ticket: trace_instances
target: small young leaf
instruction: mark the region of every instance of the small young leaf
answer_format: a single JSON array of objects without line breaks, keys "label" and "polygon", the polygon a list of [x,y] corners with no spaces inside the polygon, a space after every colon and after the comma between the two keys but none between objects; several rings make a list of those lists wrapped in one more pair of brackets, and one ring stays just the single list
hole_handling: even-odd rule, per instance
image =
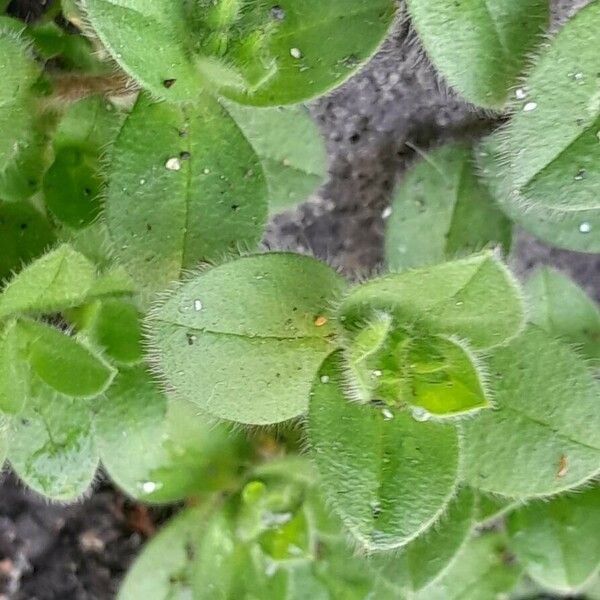
[{"label": "small young leaf", "polygon": [[183,600],[187,598],[193,598],[191,589],[192,569],[196,547],[202,537],[204,529],[210,524],[210,512],[214,507],[214,503],[210,501],[202,505],[185,509],[170,521],[164,527],[145,547],[128,572],[118,593],[117,600]]},{"label": "small young leaf", "polygon": [[501,598],[508,597],[517,584],[522,572],[521,568],[512,562],[507,554],[506,543],[502,535],[494,532],[482,534],[478,537],[474,537],[464,546],[450,566],[441,577],[415,595],[413,600],[497,600]]},{"label": "small young leaf", "polygon": [[600,146],[597,135],[600,128],[600,102],[598,94],[598,76],[600,61],[595,42],[600,23],[600,4],[592,2],[577,13],[548,45],[534,66],[524,85],[512,119],[502,133],[504,158],[512,188],[520,194],[513,201],[548,209],[567,212],[596,209],[600,208],[600,178],[596,166],[600,157]]},{"label": "small young leaf", "polygon": [[50,224],[44,216],[28,202],[23,201],[12,203],[0,201],[0,284],[14,273],[20,270],[23,266],[39,256],[54,242],[54,235]]},{"label": "small young leaf", "polygon": [[158,368],[179,397],[196,404],[203,410],[216,417],[248,424],[267,424],[288,420],[305,412],[312,380],[321,362],[333,349],[328,339],[333,333],[329,315],[330,304],[342,293],[344,282],[329,266],[307,257],[282,252],[241,258],[200,273],[181,286],[161,305],[157,306],[148,319],[148,327]]},{"label": "small young leaf", "polygon": [[464,476],[471,485],[485,491],[517,498],[549,495],[577,486],[595,475],[600,467],[600,414],[596,409],[600,387],[585,363],[571,348],[534,326],[529,326],[525,332],[506,346],[496,349],[490,358],[491,386],[494,390],[496,410],[481,412],[476,418],[463,423],[464,441]]},{"label": "small young leaf", "polygon": [[407,0],[410,17],[429,57],[449,83],[468,100],[474,104],[488,108],[499,109],[506,103],[509,91],[514,85],[526,62],[527,55],[534,49],[549,20],[549,4],[547,0],[476,0],[468,2],[449,2],[445,0]]},{"label": "small young leaf", "polygon": [[574,344],[583,355],[600,364],[600,311],[597,305],[586,295],[584,291],[566,276],[555,270],[544,268],[537,271],[527,282],[526,291],[531,301],[530,321],[551,334],[562,337],[567,341]]},{"label": "small young leaf", "polygon": [[323,137],[304,106],[278,107],[267,109],[257,109],[221,100],[227,110],[237,123],[260,157],[268,185],[270,212],[277,212],[293,206],[306,200],[323,182],[327,173],[327,156]]},{"label": "small young leaf", "polygon": [[507,522],[510,549],[525,568],[529,576],[545,587],[563,594],[573,594],[584,585],[597,571],[600,565],[600,487],[596,486],[573,494],[560,496],[549,501],[535,501],[512,513]]},{"label": "small young leaf", "polygon": [[442,514],[455,493],[458,475],[459,445],[457,431],[453,426],[430,422],[418,422],[407,412],[349,402],[344,393],[343,362],[339,351],[327,358],[320,369],[311,393],[308,420],[308,435],[312,456],[320,475],[324,494],[358,543],[369,550],[388,550],[405,545],[432,525]]},{"label": "small young leaf", "polygon": [[216,260],[240,247],[255,245],[261,237],[267,213],[267,189],[258,157],[233,120],[217,101],[205,96],[195,105],[182,108],[164,103],[153,103],[147,96],[141,95],[114,145],[108,176],[109,184],[106,199],[106,219],[117,257],[141,286],[148,292],[160,290],[181,277],[184,270],[196,267],[202,260]]},{"label": "small young leaf", "polygon": [[134,304],[120,300],[108,299],[101,303],[93,326],[93,336],[97,342],[113,360],[125,364],[132,364],[140,361],[143,357],[142,339],[140,319],[140,314]]},{"label": "small young leaf", "polygon": [[392,214],[387,222],[385,242],[386,262],[390,269],[399,270],[430,265],[478,251],[492,244],[501,244],[506,254],[510,248],[512,233],[510,223],[497,206],[487,189],[478,181],[473,166],[470,146],[462,144],[451,144],[432,151],[426,159],[419,162],[406,174],[396,193],[392,206]]},{"label": "small young leaf", "polygon": [[0,295],[0,319],[20,313],[49,313],[80,304],[85,300],[96,275],[94,265],[80,254],[67,245],[62,245],[29,265],[8,284]]},{"label": "small young leaf", "polygon": [[297,103],[323,93],[347,79],[375,50],[382,41],[393,20],[395,9],[394,0],[373,0],[366,5],[360,0],[336,0],[324,4],[319,0],[281,0],[276,6],[269,0],[225,0],[188,3],[178,0],[156,0],[150,5],[143,0],[85,0],[84,6],[92,26],[116,61],[155,96],[176,101],[195,101],[204,88],[219,90],[222,94],[242,103],[263,106]]},{"label": "small young leaf", "polygon": [[72,337],[64,334],[51,326],[28,320],[20,320],[17,325],[20,335],[24,336],[29,362],[34,373],[45,383],[59,393],[73,398],[92,398],[104,392],[111,383],[115,373],[114,369],[98,355]]},{"label": "small young leaf", "polygon": [[247,457],[249,450],[242,436],[229,431],[224,427],[216,427],[192,405],[173,400],[169,401],[142,365],[121,370],[98,409],[95,424],[102,463],[114,482],[131,496],[153,502],[171,502],[181,500],[196,494],[230,489],[235,485],[241,461]]},{"label": "small young leaf", "polygon": [[398,274],[390,274],[353,288],[340,305],[339,317],[346,328],[355,328],[378,312],[391,312],[400,324],[414,325],[427,332],[455,336],[465,339],[476,348],[488,348],[504,342],[517,334],[523,326],[524,314],[523,303],[518,285],[506,267],[490,253],[484,253],[431,267]]},{"label": "small young leaf", "polygon": [[91,484],[98,462],[98,457],[91,429],[90,408],[85,401],[77,400],[61,395],[39,381],[32,381],[32,395],[24,411],[12,419],[9,443],[8,459],[16,473],[26,484],[37,492],[54,500],[69,501],[81,496]]},{"label": "small young leaf", "polygon": [[0,334],[0,412],[11,414],[16,414],[21,411],[30,395],[30,375],[28,366],[22,354],[21,340],[15,322],[10,322]]}]

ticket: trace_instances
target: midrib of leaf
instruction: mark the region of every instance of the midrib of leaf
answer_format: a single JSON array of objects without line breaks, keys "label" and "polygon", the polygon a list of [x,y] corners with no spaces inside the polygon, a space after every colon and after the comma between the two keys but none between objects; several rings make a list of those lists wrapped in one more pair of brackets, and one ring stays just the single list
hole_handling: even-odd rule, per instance
[{"label": "midrib of leaf", "polygon": [[464,161],[456,182],[454,188],[454,201],[449,222],[449,226],[445,236],[445,243],[444,254],[447,254],[448,249],[448,245],[456,218],[456,215],[461,195],[460,193],[463,185],[466,172],[466,169],[470,167],[469,161]]},{"label": "midrib of leaf", "polygon": [[181,263],[179,271],[179,280],[183,276],[187,262],[188,245],[187,240],[189,227],[192,180],[193,176],[192,161],[194,158],[191,145],[192,133],[191,129],[192,125],[192,119],[188,118],[186,111],[182,111],[187,127],[188,134],[187,138],[189,141],[186,147],[189,157],[184,161],[187,166],[186,175],[186,182],[184,194],[185,210],[184,224],[182,230],[182,242]]},{"label": "midrib of leaf", "polygon": [[483,6],[493,27],[494,32],[498,41],[498,43],[504,54],[504,60],[510,63],[512,58],[511,54],[502,37],[500,32],[500,28],[497,22],[493,16],[492,12],[489,7],[488,0],[482,0]]}]

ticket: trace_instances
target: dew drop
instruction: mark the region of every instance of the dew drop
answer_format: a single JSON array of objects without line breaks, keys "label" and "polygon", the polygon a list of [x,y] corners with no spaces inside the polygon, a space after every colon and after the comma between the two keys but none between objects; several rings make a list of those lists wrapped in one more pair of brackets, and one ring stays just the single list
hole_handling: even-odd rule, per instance
[{"label": "dew drop", "polygon": [[526,112],[530,112],[536,109],[537,107],[537,103],[535,102],[527,102],[523,107],[523,111]]},{"label": "dew drop", "polygon": [[302,51],[298,48],[295,47],[290,49],[290,54],[293,58],[297,59],[301,59],[303,56]]},{"label": "dew drop", "polygon": [[173,157],[171,158],[170,158],[166,161],[165,166],[168,170],[173,171],[180,171],[181,169],[181,162],[179,158],[177,157]]},{"label": "dew drop", "polygon": [[158,490],[162,487],[163,484],[152,481],[145,481],[138,484],[139,488],[146,494],[150,494]]},{"label": "dew drop", "polygon": [[326,375],[322,375],[320,378],[321,383],[325,384],[329,383],[330,379],[330,377]]},{"label": "dew drop", "polygon": [[413,407],[412,411],[412,415],[415,420],[421,422],[425,422],[431,419],[431,414],[427,411],[421,407]]},{"label": "dew drop", "polygon": [[592,228],[592,225],[588,222],[584,222],[579,225],[579,229],[580,233],[586,234],[591,232]]},{"label": "dew drop", "polygon": [[141,178],[139,182],[140,184],[141,185],[145,185],[146,181],[146,180],[142,178],[142,180]]},{"label": "dew drop", "polygon": [[392,212],[392,208],[393,207],[389,206],[385,208],[382,213],[382,217],[384,220],[389,218],[391,216]]},{"label": "dew drop", "polygon": [[203,307],[201,300],[197,299],[195,300],[194,301],[194,310],[199,311],[201,311]]},{"label": "dew drop", "polygon": [[373,370],[372,373],[373,377],[374,377],[378,378],[382,376],[382,371],[380,370]]},{"label": "dew drop", "polygon": [[394,417],[394,415],[391,410],[387,408],[383,408],[382,411],[382,413],[384,420],[388,421],[393,419]]},{"label": "dew drop", "polygon": [[210,172],[211,172],[209,168],[204,168],[203,173],[206,175],[210,174]]},{"label": "dew drop", "polygon": [[521,100],[525,98],[527,94],[523,88],[518,88],[515,92],[515,98]]}]

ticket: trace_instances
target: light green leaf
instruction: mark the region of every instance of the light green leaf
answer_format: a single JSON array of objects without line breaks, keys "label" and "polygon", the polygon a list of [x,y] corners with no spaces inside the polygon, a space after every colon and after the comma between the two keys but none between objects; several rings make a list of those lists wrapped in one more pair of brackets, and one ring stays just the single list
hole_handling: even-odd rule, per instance
[{"label": "light green leaf", "polygon": [[378,312],[391,312],[400,325],[409,324],[426,332],[457,336],[466,340],[476,348],[488,348],[504,342],[517,334],[523,326],[524,314],[523,303],[518,285],[506,267],[490,253],[484,253],[431,267],[398,274],[390,274],[352,288],[339,307],[339,317],[346,328],[355,328]]},{"label": "light green leaf", "polygon": [[474,0],[467,2],[450,2],[446,0],[406,0],[412,23],[429,57],[449,83],[470,102],[488,108],[501,109],[507,101],[509,92],[525,66],[527,57],[539,41],[549,22],[549,4],[547,0]]},{"label": "light green leaf", "polygon": [[147,322],[153,349],[151,353],[163,375],[178,397],[193,403],[215,417],[250,424],[266,424],[288,420],[305,412],[314,375],[325,356],[333,350],[329,340],[334,331],[329,319],[330,305],[343,291],[344,282],[330,267],[309,257],[283,253],[273,253],[244,257],[218,266],[193,277],[153,310]]},{"label": "light green leaf", "polygon": [[345,396],[343,366],[340,353],[335,353],[326,359],[319,372],[312,390],[308,419],[308,436],[312,456],[320,475],[322,488],[326,498],[359,544],[369,550],[389,550],[406,544],[429,528],[443,513],[455,493],[458,478],[459,444],[457,432],[454,426],[431,422],[418,422],[407,412],[350,402]]},{"label": "light green leaf", "polygon": [[141,315],[134,304],[116,299],[107,299],[100,304],[93,326],[93,338],[113,360],[123,364],[132,364],[140,361],[143,357],[142,336],[140,319]]},{"label": "light green leaf", "polygon": [[32,100],[31,88],[40,75],[40,70],[23,39],[11,29],[0,26],[0,55],[2,59],[0,66],[0,80],[2,84],[0,91],[0,172],[3,172],[18,155],[22,147],[28,144],[31,136],[32,114],[31,106]]},{"label": "light green leaf", "polygon": [[21,341],[15,322],[9,322],[0,335],[0,412],[15,414],[21,411],[30,395],[30,376],[29,369],[22,352]]},{"label": "light green leaf", "polygon": [[98,462],[98,457],[91,429],[90,408],[86,401],[76,400],[62,395],[40,382],[32,381],[32,395],[25,410],[18,416],[13,418],[9,435],[9,445],[8,458],[17,475],[30,487],[37,492],[53,500],[68,501],[73,500],[82,495],[91,484]]},{"label": "light green leaf", "polygon": [[507,175],[518,194],[510,201],[547,209],[567,212],[600,209],[600,175],[596,167],[600,158],[600,146],[597,134],[600,129],[600,89],[597,75],[600,70],[600,57],[596,49],[596,38],[600,23],[600,4],[593,2],[577,13],[545,48],[519,92],[522,97],[515,104],[515,112],[501,135],[503,163],[507,165]]},{"label": "light green leaf", "polygon": [[143,365],[122,369],[98,409],[96,420],[97,438],[103,464],[115,483],[133,497],[152,502],[171,502],[181,500],[196,494],[230,489],[236,484],[240,464],[249,453],[243,437],[223,427],[216,427],[192,405],[173,400],[169,401],[150,376]]},{"label": "light green leaf", "polygon": [[0,284],[14,273],[20,270],[24,264],[28,263],[42,254],[48,246],[54,242],[54,236],[51,226],[45,217],[29,203],[24,201],[13,203],[0,201]]},{"label": "light green leaf", "polygon": [[0,295],[0,319],[20,313],[49,313],[80,304],[85,300],[96,275],[94,266],[90,261],[67,245],[62,245],[33,262],[9,282]]},{"label": "light green leaf", "polygon": [[278,107],[267,109],[257,109],[222,100],[227,110],[234,119],[254,148],[261,160],[269,190],[269,203],[271,212],[277,212],[303,202],[323,183],[327,173],[328,160],[323,137],[304,106]]},{"label": "light green leaf", "polygon": [[205,88],[219,90],[223,94],[245,104],[262,105],[294,104],[321,94],[346,80],[378,48],[392,22],[395,8],[393,0],[373,0],[366,5],[360,0],[338,0],[324,4],[318,0],[282,0],[276,5],[266,0],[204,0],[194,3],[166,0],[156,0],[150,5],[143,0],[84,0],[84,6],[92,26],[116,61],[155,96],[176,101],[195,101]]},{"label": "light green leaf", "polygon": [[490,494],[477,490],[476,516],[476,520],[479,526],[488,524],[489,522],[499,518],[513,510],[521,504],[521,501],[494,494]]},{"label": "light green leaf", "polygon": [[45,383],[59,393],[73,398],[92,398],[99,395],[107,389],[115,375],[114,369],[97,354],[77,340],[48,325],[28,320],[20,320],[17,325],[19,334],[23,336],[29,362],[33,372]]},{"label": "light green leaf", "polygon": [[529,326],[525,332],[506,346],[496,349],[490,358],[491,387],[495,392],[496,410],[483,412],[474,419],[464,422],[464,476],[471,485],[482,490],[515,498],[550,495],[577,486],[594,476],[600,469],[600,415],[597,406],[600,388],[586,364],[571,348],[534,326]]},{"label": "light green leaf", "polygon": [[555,270],[548,268],[544,268],[537,271],[527,282],[526,291],[531,301],[530,321],[551,334],[562,337],[567,341],[574,344],[582,354],[600,365],[600,310],[591,298],[580,288],[566,276]]},{"label": "light green leaf", "polygon": [[101,298],[114,297],[131,296],[137,292],[137,288],[133,280],[122,266],[118,265],[112,268],[108,268],[96,278],[90,289],[88,294],[90,298]]},{"label": "light green leaf", "polygon": [[516,587],[522,571],[520,567],[512,562],[506,550],[506,542],[501,534],[493,532],[483,534],[470,540],[461,550],[449,569],[445,571],[443,575],[416,595],[413,600],[499,600],[499,598],[509,597],[512,590]]},{"label": "light green leaf", "polygon": [[573,594],[584,586],[589,579],[597,572],[600,565],[600,488],[596,486],[590,489],[567,495],[560,496],[549,501],[536,501],[512,513],[506,522],[510,538],[509,546],[530,577],[545,587],[562,594]]},{"label": "light green leaf", "polygon": [[170,521],[160,531],[144,548],[129,570],[117,596],[117,600],[191,600],[193,597],[191,588],[192,568],[196,546],[201,539],[204,529],[208,526],[211,512],[214,508],[214,502],[209,501],[204,505],[184,509]]},{"label": "light green leaf", "polygon": [[182,108],[164,103],[154,103],[142,95],[127,120],[113,148],[108,175],[109,184],[105,204],[107,222],[117,257],[141,286],[148,292],[160,290],[202,261],[219,259],[241,247],[255,245],[261,237],[267,213],[267,190],[258,157],[233,120],[215,100],[205,96],[195,105]]},{"label": "light green leaf", "polygon": [[392,205],[392,212],[386,226],[385,247],[386,262],[389,268],[399,270],[430,265],[477,251],[494,244],[500,244],[506,253],[510,248],[512,233],[510,223],[497,206],[487,189],[477,179],[472,161],[471,148],[463,144],[452,144],[434,150],[423,160],[419,162],[406,174],[395,195]]}]

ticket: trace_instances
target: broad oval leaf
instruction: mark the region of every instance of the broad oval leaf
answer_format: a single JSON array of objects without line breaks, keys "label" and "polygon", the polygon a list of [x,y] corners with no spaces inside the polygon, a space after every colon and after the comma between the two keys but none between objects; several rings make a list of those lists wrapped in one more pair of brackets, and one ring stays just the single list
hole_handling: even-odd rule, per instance
[{"label": "broad oval leaf", "polygon": [[280,422],[296,417],[306,411],[310,386],[321,362],[333,349],[329,340],[334,331],[330,321],[330,305],[342,293],[345,283],[330,267],[311,258],[284,252],[244,257],[210,269],[191,278],[152,311],[147,321],[152,349],[151,354],[160,372],[176,395],[218,418],[249,424],[264,424]]},{"label": "broad oval leaf", "polygon": [[98,456],[94,442],[91,421],[91,409],[87,402],[62,395],[39,381],[32,381],[32,395],[24,411],[12,419],[9,435],[8,459],[16,473],[27,485],[37,492],[53,500],[70,501],[79,497],[90,487],[98,462]]},{"label": "broad oval leaf", "polygon": [[12,203],[0,201],[0,284],[22,268],[26,264],[41,255],[54,242],[55,237],[49,222],[39,211],[26,201]]},{"label": "broad oval leaf", "polygon": [[308,437],[312,456],[320,475],[321,485],[326,498],[359,544],[368,550],[388,550],[405,545],[429,528],[442,515],[456,491],[459,457],[459,438],[454,426],[431,422],[417,422],[407,411],[395,411],[377,406],[352,403],[344,394],[343,360],[339,351],[327,358],[320,369],[312,390],[308,418]]},{"label": "broad oval leaf", "polygon": [[181,500],[196,494],[230,489],[236,484],[240,464],[250,453],[242,436],[234,433],[222,426],[216,427],[192,405],[168,399],[153,380],[143,365],[123,369],[116,378],[98,409],[95,421],[96,434],[103,464],[112,480],[131,496],[151,502],[171,502]]},{"label": "broad oval leaf", "polygon": [[30,395],[30,372],[26,361],[23,355],[22,340],[19,335],[17,326],[15,322],[9,322],[0,334],[0,413],[14,414],[19,413],[24,406]]},{"label": "broad oval leaf", "polygon": [[104,359],[73,337],[66,335],[50,325],[28,320],[20,320],[17,324],[19,335],[23,336],[23,345],[26,349],[28,360],[32,370],[43,382],[60,394],[76,398],[93,398],[104,392],[111,383],[115,375],[115,371]]},{"label": "broad oval leaf", "polygon": [[260,158],[269,189],[269,205],[271,214],[286,209],[306,200],[323,182],[327,173],[327,154],[323,138],[305,106],[276,107],[259,109],[221,100],[254,148]]},{"label": "broad oval leaf", "polygon": [[26,313],[50,313],[83,303],[87,296],[96,276],[95,267],[88,259],[65,244],[50,252],[29,265],[9,282],[0,295],[0,319],[12,315]]},{"label": "broad oval leaf", "polygon": [[525,205],[564,212],[600,209],[600,176],[596,167],[600,158],[600,146],[597,135],[600,128],[600,91],[598,85],[598,73],[600,69],[600,57],[596,49],[596,39],[600,23],[600,4],[593,2],[577,13],[545,48],[519,91],[520,97],[511,120],[501,134],[503,163],[507,165],[512,187],[519,192]]},{"label": "broad oval leaf", "polygon": [[565,594],[574,593],[582,588],[600,568],[600,487],[596,486],[573,494],[560,496],[549,501],[539,501],[533,502],[512,513],[507,520],[507,526],[510,539],[510,548],[527,572],[529,576],[546,588]]},{"label": "broad oval leaf", "polygon": [[584,360],[567,345],[534,326],[529,326],[524,333],[509,344],[494,351],[490,359],[490,374],[496,410],[478,414],[477,418],[464,422],[464,476],[474,487],[490,492],[517,498],[549,495],[577,486],[594,476],[600,469],[600,413],[597,409],[600,387]]},{"label": "broad oval leaf", "polygon": [[339,317],[345,328],[354,329],[378,312],[389,312],[394,315],[399,323],[410,324],[426,332],[457,336],[466,340],[476,348],[488,348],[504,342],[514,336],[522,329],[524,318],[524,308],[520,288],[506,267],[490,253],[483,253],[466,258],[409,272],[389,274],[352,288],[339,307]]},{"label": "broad oval leaf", "polygon": [[510,90],[515,84],[526,63],[527,58],[538,42],[549,21],[549,0],[477,0],[466,2],[450,2],[446,0],[406,0],[411,20],[429,57],[452,87],[473,104],[499,110],[505,105]]},{"label": "broad oval leaf", "polygon": [[499,209],[489,192],[477,178],[472,160],[471,148],[463,144],[452,144],[436,149],[407,172],[396,193],[391,206],[392,212],[387,222],[385,241],[385,256],[388,267],[396,271],[438,263],[480,250],[494,244],[501,245],[506,254],[510,248],[512,233],[510,222]]},{"label": "broad oval leaf", "polygon": [[84,0],[84,6],[91,25],[115,60],[135,79],[156,96],[174,101],[195,101],[205,88],[213,89],[242,103],[257,105],[276,105],[297,103],[323,93],[345,80],[374,52],[385,36],[393,20],[395,9],[394,0],[373,0],[366,5],[360,0],[338,0],[324,4],[318,0],[282,0],[275,5],[268,0],[206,0],[190,3],[179,0],[156,0],[150,5],[143,0]]},{"label": "broad oval leaf", "polygon": [[530,321],[551,334],[558,336],[575,345],[580,353],[600,365],[600,310],[593,300],[576,284],[566,276],[555,270],[548,268],[538,270],[528,281],[526,285],[526,290],[531,302]]},{"label": "broad oval leaf", "polygon": [[161,290],[203,261],[220,259],[225,255],[245,246],[253,246],[260,240],[267,215],[267,189],[258,157],[233,120],[217,101],[205,96],[195,104],[184,107],[151,101],[146,95],[141,95],[112,149],[105,206],[105,215],[117,257],[144,290],[150,292]]}]

